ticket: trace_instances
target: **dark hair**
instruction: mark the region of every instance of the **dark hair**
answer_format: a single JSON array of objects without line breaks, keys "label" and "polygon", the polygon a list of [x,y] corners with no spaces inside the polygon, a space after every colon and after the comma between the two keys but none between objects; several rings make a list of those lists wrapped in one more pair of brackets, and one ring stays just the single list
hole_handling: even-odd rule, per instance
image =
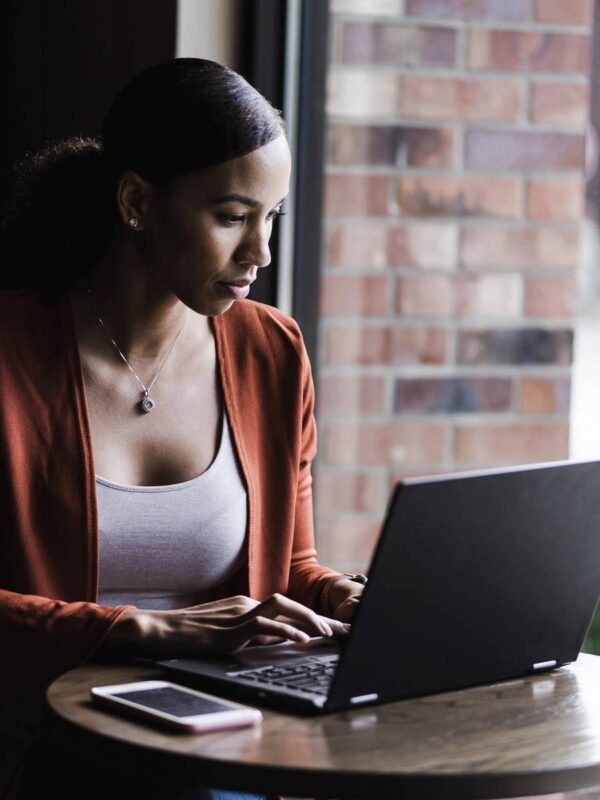
[{"label": "dark hair", "polygon": [[115,185],[122,172],[130,168],[150,182],[160,184],[187,173],[197,171],[252,152],[286,132],[280,112],[234,70],[212,61],[192,58],[178,58],[151,67],[136,75],[116,96],[105,117],[101,138],[74,137],[54,143],[35,153],[30,153],[15,165],[15,196],[2,216],[0,227],[0,290],[15,289],[30,291],[51,301],[78,282],[85,273],[93,268],[104,254],[116,220]]}]

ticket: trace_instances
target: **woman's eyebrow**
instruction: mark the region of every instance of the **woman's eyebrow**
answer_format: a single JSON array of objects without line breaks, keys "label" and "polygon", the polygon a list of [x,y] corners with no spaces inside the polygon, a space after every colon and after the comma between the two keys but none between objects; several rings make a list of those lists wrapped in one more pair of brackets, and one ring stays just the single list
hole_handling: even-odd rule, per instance
[{"label": "woman's eyebrow", "polygon": [[[209,203],[214,204],[236,201],[249,206],[252,208],[257,209],[261,206],[260,202],[247,196],[236,193],[232,193],[209,199]],[[282,204],[286,198],[285,197],[274,205],[276,207]]]}]

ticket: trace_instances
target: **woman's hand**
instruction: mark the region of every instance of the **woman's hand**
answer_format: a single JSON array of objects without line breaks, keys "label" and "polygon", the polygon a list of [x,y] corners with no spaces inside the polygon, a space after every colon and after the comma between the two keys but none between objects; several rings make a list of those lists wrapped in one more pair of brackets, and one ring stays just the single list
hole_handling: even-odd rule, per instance
[{"label": "woman's hand", "polygon": [[280,594],[274,594],[262,603],[245,596],[237,596],[182,609],[163,611],[132,609],[125,612],[113,626],[95,652],[101,655],[119,655],[167,658],[212,653],[234,653],[249,644],[270,644],[287,640],[306,642],[312,636],[346,635],[349,627],[340,620],[329,619]]},{"label": "woman's hand", "polygon": [[357,609],[360,599],[365,587],[361,584],[344,577],[342,578],[334,578],[328,591],[327,600],[332,615],[335,619],[345,623],[350,623]]}]

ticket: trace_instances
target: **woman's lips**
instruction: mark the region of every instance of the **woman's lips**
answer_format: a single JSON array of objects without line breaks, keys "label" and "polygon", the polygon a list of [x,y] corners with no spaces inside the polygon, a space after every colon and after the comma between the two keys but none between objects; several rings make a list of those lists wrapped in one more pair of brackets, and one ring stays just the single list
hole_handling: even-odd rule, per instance
[{"label": "woman's lips", "polygon": [[219,282],[218,286],[222,286],[227,293],[237,299],[244,299],[249,293],[250,284],[242,281],[229,283]]}]

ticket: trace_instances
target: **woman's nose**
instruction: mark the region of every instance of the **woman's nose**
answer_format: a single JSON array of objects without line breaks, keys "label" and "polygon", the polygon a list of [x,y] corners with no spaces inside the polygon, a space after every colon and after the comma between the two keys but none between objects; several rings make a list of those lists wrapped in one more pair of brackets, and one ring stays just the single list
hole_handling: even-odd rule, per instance
[{"label": "woman's nose", "polygon": [[257,267],[267,267],[271,262],[271,254],[269,245],[270,231],[269,226],[262,226],[251,232],[250,232],[243,246],[241,257],[243,261],[248,261]]}]

